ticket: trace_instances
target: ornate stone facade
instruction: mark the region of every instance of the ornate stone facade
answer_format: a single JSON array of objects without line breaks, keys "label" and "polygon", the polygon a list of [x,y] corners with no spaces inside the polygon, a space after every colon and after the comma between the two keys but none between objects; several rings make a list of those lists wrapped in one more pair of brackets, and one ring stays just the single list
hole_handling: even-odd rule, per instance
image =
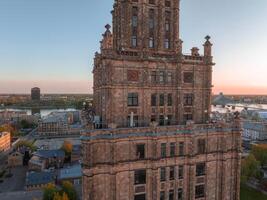
[{"label": "ornate stone facade", "polygon": [[196,199],[204,200],[239,200],[240,154],[241,142],[239,121],[235,120],[232,124],[209,124],[209,116],[211,109],[212,72],[212,45],[208,35],[204,44],[204,55],[200,55],[198,48],[193,47],[189,56],[182,53],[182,42],[179,37],[179,22],[180,0],[115,0],[113,14],[113,32],[109,31],[111,27],[107,24],[101,45],[101,53],[96,53],[93,72],[94,76],[94,106],[97,117],[95,123],[96,129],[82,134],[83,176],[83,199],[90,200],[188,200]]}]

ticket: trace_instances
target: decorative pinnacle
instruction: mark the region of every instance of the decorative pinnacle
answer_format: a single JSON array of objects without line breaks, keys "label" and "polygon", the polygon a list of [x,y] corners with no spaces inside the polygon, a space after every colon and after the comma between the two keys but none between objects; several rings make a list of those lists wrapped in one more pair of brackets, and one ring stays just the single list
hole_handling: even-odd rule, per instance
[{"label": "decorative pinnacle", "polygon": [[107,29],[108,32],[111,27],[109,24],[108,24],[104,27]]},{"label": "decorative pinnacle", "polygon": [[205,38],[208,42],[211,38],[208,34]]}]

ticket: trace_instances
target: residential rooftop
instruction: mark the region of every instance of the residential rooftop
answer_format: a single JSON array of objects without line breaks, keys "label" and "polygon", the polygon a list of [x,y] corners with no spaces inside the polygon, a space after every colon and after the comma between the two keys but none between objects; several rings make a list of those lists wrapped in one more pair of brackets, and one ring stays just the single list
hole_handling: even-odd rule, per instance
[{"label": "residential rooftop", "polygon": [[64,168],[59,171],[59,174],[58,179],[62,180],[63,179],[67,179],[78,178],[82,177],[82,171],[81,164],[77,164],[66,168]]},{"label": "residential rooftop", "polygon": [[26,186],[38,185],[52,183],[50,182],[54,182],[54,173],[52,172],[29,172],[27,173],[26,182]]}]

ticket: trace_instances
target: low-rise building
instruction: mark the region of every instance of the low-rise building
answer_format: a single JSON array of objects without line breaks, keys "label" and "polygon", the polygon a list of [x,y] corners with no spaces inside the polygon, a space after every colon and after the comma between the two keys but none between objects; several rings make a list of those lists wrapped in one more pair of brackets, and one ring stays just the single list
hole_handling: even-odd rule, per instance
[{"label": "low-rise building", "polygon": [[38,122],[38,132],[39,136],[44,137],[58,137],[68,135],[79,135],[82,127],[80,126],[79,119],[79,112],[77,111],[72,111],[68,112],[53,112]]},{"label": "low-rise building", "polygon": [[11,134],[8,132],[0,132],[0,153],[3,152],[8,151],[10,149],[11,143]]},{"label": "low-rise building", "polygon": [[55,182],[55,177],[53,172],[28,172],[26,176],[26,180],[25,189],[28,190],[37,190],[42,189],[49,184],[54,184]]},{"label": "low-rise building", "polygon": [[34,153],[30,161],[29,162],[29,170],[38,171],[42,171],[49,168],[54,168],[59,169],[57,168],[62,168],[64,164],[65,154],[66,153],[62,150],[38,150],[38,151]]},{"label": "low-rise building", "polygon": [[65,181],[69,181],[73,183],[73,185],[79,185],[81,184],[82,172],[81,164],[75,164],[77,165],[70,166],[66,168],[60,169],[58,176],[58,181],[60,182]]},{"label": "low-rise building", "polygon": [[262,122],[244,121],[243,124],[243,135],[242,133],[243,138],[253,140],[255,141],[260,140],[266,140],[267,138],[267,123]]}]

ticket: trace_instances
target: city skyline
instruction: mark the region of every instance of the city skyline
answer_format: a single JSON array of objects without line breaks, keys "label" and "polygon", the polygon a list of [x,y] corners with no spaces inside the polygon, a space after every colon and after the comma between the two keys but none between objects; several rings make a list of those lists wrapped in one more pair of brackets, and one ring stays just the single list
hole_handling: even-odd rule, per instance
[{"label": "city skyline", "polygon": [[[30,0],[26,1],[12,0],[14,1],[2,0],[0,4],[0,24],[2,28],[0,35],[0,68],[1,72],[0,87],[0,93],[30,93],[30,88],[37,86],[41,88],[42,93],[92,93],[92,68],[94,52],[98,50],[99,42],[106,23],[111,24],[111,12],[113,0],[105,0],[105,3],[97,1],[92,5],[89,1],[82,0],[77,3],[69,1],[36,1]],[[267,33],[267,26],[264,21],[267,16],[267,1],[259,0],[256,4],[249,0],[224,1],[204,0],[200,2],[190,0],[181,2],[181,38],[184,42],[183,53],[189,53],[192,46],[204,43],[204,37],[209,34],[214,45],[214,55],[216,62],[214,69],[214,93],[223,92],[227,94],[267,94],[267,80],[265,76],[267,62],[264,58],[267,47],[267,41],[264,37]],[[203,47],[198,45],[197,47],[203,52]],[[97,20],[89,20],[95,18],[97,15]]]}]

